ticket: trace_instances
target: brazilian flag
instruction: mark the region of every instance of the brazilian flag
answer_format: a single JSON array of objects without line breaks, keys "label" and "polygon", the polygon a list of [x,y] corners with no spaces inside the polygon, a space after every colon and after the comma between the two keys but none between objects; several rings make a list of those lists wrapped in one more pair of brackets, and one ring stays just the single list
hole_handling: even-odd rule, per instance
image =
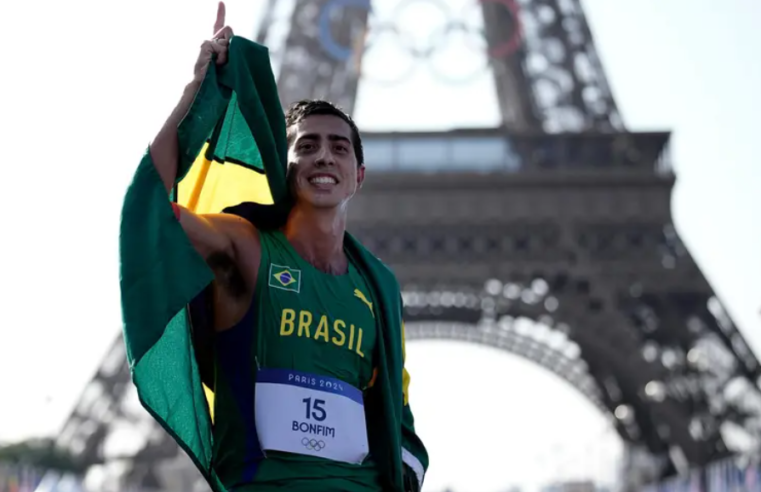
[{"label": "brazilian flag", "polygon": [[[165,189],[147,151],[136,172],[123,204],[120,243],[122,310],[128,360],[141,403],[184,449],[215,490],[224,490],[212,468],[212,391],[202,383],[193,345],[188,306],[212,281],[214,275],[192,246],[173,214]],[[180,204],[197,213],[218,213],[229,206],[251,201],[270,206],[287,199],[285,175],[287,149],[284,118],[266,48],[235,36],[229,46],[229,61],[223,68],[211,63],[190,110],[179,127],[180,157],[177,182],[173,198]]]},{"label": "brazilian flag", "polygon": [[[203,258],[196,252],[173,213],[169,198],[197,213],[233,212],[251,221],[257,228],[272,228],[284,224],[291,204],[286,181],[287,147],[285,122],[267,48],[236,36],[230,42],[228,63],[220,68],[212,63],[189,111],[178,128],[180,156],[174,196],[169,197],[147,151],[124,198],[120,232],[120,277],[124,335],[128,360],[141,403],[187,453],[215,491],[226,490],[212,466],[213,388],[205,384],[198,361],[204,360],[202,347],[193,346],[200,332],[193,327],[204,322],[194,308],[214,278]],[[407,397],[408,377],[403,369],[404,349],[399,287],[392,273],[347,233],[346,247],[371,283],[370,301],[380,306],[377,381],[367,402],[370,449],[393,490],[403,490],[406,478],[402,463],[415,463],[414,481],[420,484],[428,461],[425,449],[415,434]],[[296,288],[301,280],[292,272],[282,271],[277,281],[288,288]]]}]

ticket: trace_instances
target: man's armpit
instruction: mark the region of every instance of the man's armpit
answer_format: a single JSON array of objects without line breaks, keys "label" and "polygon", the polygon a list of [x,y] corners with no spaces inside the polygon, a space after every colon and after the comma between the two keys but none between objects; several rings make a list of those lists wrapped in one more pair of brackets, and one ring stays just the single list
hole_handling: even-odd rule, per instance
[{"label": "man's armpit", "polygon": [[215,252],[208,256],[206,260],[208,265],[214,273],[218,288],[223,289],[226,294],[236,300],[245,298],[249,291],[246,281],[239,267],[231,256],[225,252]]}]

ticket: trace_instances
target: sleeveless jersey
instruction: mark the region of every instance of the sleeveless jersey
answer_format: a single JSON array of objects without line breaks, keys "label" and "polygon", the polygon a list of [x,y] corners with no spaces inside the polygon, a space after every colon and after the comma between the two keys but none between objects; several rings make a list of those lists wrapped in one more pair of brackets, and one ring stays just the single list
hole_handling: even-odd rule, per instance
[{"label": "sleeveless jersey", "polygon": [[258,444],[256,434],[254,392],[256,385],[256,369],[288,369],[338,379],[364,392],[372,382],[373,358],[377,333],[375,319],[366,283],[350,260],[347,274],[338,276],[323,273],[301,258],[281,232],[259,232],[262,252],[255,293],[250,308],[238,325],[217,335],[215,346],[216,371],[215,382],[214,464],[226,487],[246,491],[292,490],[381,491],[381,477],[370,455],[357,465],[301,454],[266,451],[266,458],[257,463],[254,459]]}]

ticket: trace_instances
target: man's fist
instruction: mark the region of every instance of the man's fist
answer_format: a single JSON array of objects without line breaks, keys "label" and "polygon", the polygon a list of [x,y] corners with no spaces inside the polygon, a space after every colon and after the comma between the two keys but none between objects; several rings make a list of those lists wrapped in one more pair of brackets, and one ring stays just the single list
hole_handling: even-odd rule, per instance
[{"label": "man's fist", "polygon": [[215,53],[216,55],[216,64],[221,65],[227,62],[229,42],[233,36],[233,31],[231,27],[225,25],[225,16],[226,14],[224,2],[220,2],[218,6],[217,16],[213,31],[214,34],[211,40],[204,41],[201,47],[201,51],[195,65],[194,74],[194,79],[199,82],[205,78],[207,68]]}]

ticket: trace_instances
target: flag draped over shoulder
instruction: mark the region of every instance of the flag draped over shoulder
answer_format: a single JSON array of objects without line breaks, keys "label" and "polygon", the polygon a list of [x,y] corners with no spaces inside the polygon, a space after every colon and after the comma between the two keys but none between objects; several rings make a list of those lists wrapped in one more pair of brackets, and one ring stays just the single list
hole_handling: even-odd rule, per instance
[{"label": "flag draped over shoulder", "polygon": [[[142,405],[184,449],[215,491],[225,491],[212,466],[213,442],[211,404],[213,389],[203,385],[192,337],[189,305],[209,286],[214,276],[202,257],[193,248],[174,215],[164,186],[154,166],[149,152],[145,153],[127,192],[123,205],[120,235],[120,272],[124,335],[128,360]],[[224,211],[242,216],[260,228],[272,228],[284,224],[291,203],[286,182],[286,128],[266,47],[235,36],[230,43],[228,63],[220,68],[212,63],[189,111],[178,128],[180,156],[174,200],[196,213],[216,213]],[[427,453],[415,433],[407,398],[409,379],[404,368],[404,346],[399,287],[391,271],[347,233],[346,248],[371,286],[371,294],[381,310],[378,345],[378,379],[366,402],[371,451],[393,490],[402,490],[404,477],[402,462],[409,465],[420,485],[427,465]]]}]

